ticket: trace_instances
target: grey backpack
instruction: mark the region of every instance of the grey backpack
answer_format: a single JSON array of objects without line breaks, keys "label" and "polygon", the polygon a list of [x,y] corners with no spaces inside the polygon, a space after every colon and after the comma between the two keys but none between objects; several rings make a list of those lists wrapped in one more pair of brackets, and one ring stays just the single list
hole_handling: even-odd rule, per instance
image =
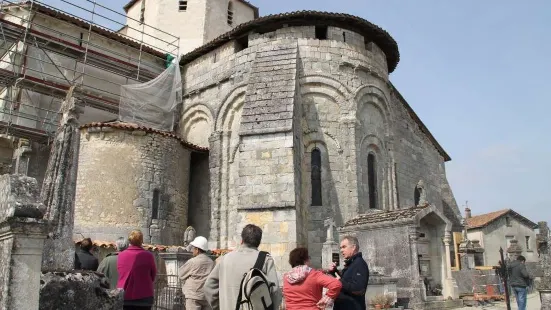
[{"label": "grey backpack", "polygon": [[268,253],[264,251],[260,251],[257,259],[253,268],[252,268],[246,273],[245,273],[241,282],[240,289],[236,304],[236,310],[244,309],[253,310],[275,310],[274,307],[271,295],[271,289],[275,284],[271,283],[268,280],[266,275],[262,270]]}]

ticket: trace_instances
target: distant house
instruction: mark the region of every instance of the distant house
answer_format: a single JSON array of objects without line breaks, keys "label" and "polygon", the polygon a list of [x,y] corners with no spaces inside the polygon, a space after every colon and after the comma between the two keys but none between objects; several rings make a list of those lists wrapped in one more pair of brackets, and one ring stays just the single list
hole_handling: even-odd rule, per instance
[{"label": "distant house", "polygon": [[513,210],[509,209],[502,210],[475,216],[471,216],[471,209],[465,208],[465,217],[467,229],[467,237],[471,240],[478,240],[482,248],[484,248],[484,265],[496,265],[500,259],[499,250],[501,246],[506,252],[511,240],[516,239],[519,245],[522,249],[522,254],[528,262],[538,262],[536,231],[538,225]]}]

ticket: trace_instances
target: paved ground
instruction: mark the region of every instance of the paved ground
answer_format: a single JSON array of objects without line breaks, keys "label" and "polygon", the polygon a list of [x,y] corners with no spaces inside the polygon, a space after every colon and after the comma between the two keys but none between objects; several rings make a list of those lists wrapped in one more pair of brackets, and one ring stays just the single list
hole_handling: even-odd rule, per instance
[{"label": "paved ground", "polygon": [[[494,310],[502,310],[507,309],[505,302],[496,302],[490,305],[474,307],[466,307],[458,309],[460,310],[473,310],[477,309]],[[527,310],[540,310],[541,306],[539,297],[539,293],[533,293],[528,295]],[[511,310],[518,310],[515,300],[511,300]]]}]

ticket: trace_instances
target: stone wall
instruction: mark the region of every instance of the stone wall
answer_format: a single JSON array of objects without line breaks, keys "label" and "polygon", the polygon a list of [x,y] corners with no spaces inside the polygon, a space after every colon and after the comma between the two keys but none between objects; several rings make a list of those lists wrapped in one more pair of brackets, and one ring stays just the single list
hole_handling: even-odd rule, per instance
[{"label": "stone wall", "polygon": [[[170,245],[175,244],[183,244],[183,235],[188,219],[188,202],[190,150],[186,149],[177,138],[130,128],[92,127],[82,130],[77,185],[74,235],[81,239],[82,235],[98,240],[114,240],[121,236],[127,236],[131,229],[141,229],[144,234],[144,242]],[[154,204],[158,206],[154,215]]]},{"label": "stone wall", "polygon": [[[327,39],[315,39],[319,31],[316,26],[290,26],[263,33],[250,33],[246,49],[241,41],[232,41],[187,63],[183,70],[184,92],[184,109],[180,122],[180,131],[185,139],[196,139],[204,146],[209,136],[211,189],[211,244],[216,247],[235,247],[239,240],[236,208],[251,209],[270,206],[271,210],[253,212],[278,212],[279,205],[297,210],[292,217],[297,223],[296,238],[287,241],[308,244],[315,266],[320,264],[321,246],[325,239],[324,219],[333,217],[338,225],[373,208],[389,210],[414,206],[414,188],[420,187],[425,201],[438,207],[453,222],[458,222],[460,215],[445,175],[444,162],[447,158],[411,109],[389,81],[386,58],[382,50],[367,38],[350,30],[330,26],[326,27]],[[311,151],[318,148],[322,155],[322,206],[311,206]],[[367,157],[370,152],[376,156],[376,202],[370,207],[369,199]],[[292,171],[293,179],[289,179],[279,171]]]},{"label": "stone wall", "polygon": [[38,296],[43,247],[47,232],[46,222],[42,219],[46,208],[39,201],[39,187],[35,179],[24,176],[4,174],[0,178],[0,309],[38,309]]},{"label": "stone wall", "polygon": [[99,273],[79,271],[80,272],[44,272],[40,278],[40,307],[34,309],[47,310],[70,309],[93,310],[114,310],[123,309],[123,289],[109,289],[109,283],[106,277]]}]

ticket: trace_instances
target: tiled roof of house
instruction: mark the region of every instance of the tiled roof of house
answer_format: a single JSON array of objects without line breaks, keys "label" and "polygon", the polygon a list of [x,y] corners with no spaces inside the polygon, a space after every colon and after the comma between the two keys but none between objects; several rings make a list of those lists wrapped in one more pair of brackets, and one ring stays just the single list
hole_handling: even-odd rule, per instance
[{"label": "tiled roof of house", "polygon": [[390,35],[390,34],[378,26],[362,18],[348,14],[305,10],[264,16],[241,24],[204,45],[184,55],[181,59],[180,64],[183,65],[217,48],[230,41],[246,35],[250,32],[272,31],[285,26],[308,26],[321,25],[338,27],[356,32],[362,35],[368,40],[374,42],[384,53],[387,59],[388,71],[391,72],[396,68],[399,61],[399,54],[397,42]]},{"label": "tiled roof of house", "polygon": [[208,152],[208,148],[199,146],[191,143],[185,140],[179,136],[171,132],[163,131],[135,124],[130,123],[118,122],[93,122],[80,126],[81,129],[87,128],[91,128],[95,127],[100,128],[105,127],[114,128],[132,131],[138,130],[143,131],[149,133],[154,133],[169,137],[176,139],[181,142],[183,146],[191,149],[198,152]]},{"label": "tiled roof of house", "polygon": [[346,222],[344,226],[348,226],[368,224],[372,224],[386,222],[393,222],[401,220],[407,220],[413,218],[421,211],[428,207],[426,205],[421,207],[414,207],[405,209],[401,209],[389,211],[379,211],[371,212],[367,214],[363,214],[356,217]]},{"label": "tiled roof of house", "polygon": [[526,225],[534,229],[537,228],[537,224],[529,220],[511,209],[505,209],[501,210],[492,212],[480,215],[470,217],[465,219],[467,228],[470,229],[482,228],[505,215],[508,214],[515,218]]}]

